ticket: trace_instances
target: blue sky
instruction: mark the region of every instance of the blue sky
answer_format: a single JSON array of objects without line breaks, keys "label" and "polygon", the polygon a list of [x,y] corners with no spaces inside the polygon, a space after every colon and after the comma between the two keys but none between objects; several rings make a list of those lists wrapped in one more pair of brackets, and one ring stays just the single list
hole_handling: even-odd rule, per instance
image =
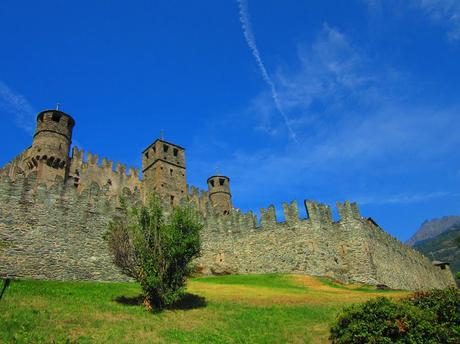
[{"label": "blue sky", "polygon": [[0,130],[0,165],[6,163],[30,144],[36,113],[62,102],[61,109],[75,117],[74,144],[86,150],[140,168],[140,152],[164,130],[165,139],[186,147],[189,183],[205,189],[206,178],[217,170],[231,177],[234,205],[244,210],[257,210],[272,203],[281,211],[281,201],[312,199],[330,204],[347,199],[359,202],[363,215],[372,217],[394,236],[405,241],[425,219],[460,213],[460,157],[458,153],[460,114],[460,2],[456,0],[331,0],[293,1],[258,0],[134,1],[31,1],[3,0],[0,4],[0,115],[3,120]]}]

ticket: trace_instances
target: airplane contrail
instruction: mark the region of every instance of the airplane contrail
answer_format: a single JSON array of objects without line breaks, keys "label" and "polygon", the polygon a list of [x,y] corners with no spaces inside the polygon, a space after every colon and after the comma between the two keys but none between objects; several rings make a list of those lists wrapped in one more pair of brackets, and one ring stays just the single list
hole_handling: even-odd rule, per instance
[{"label": "airplane contrail", "polygon": [[296,141],[296,135],[293,130],[290,124],[287,116],[283,110],[281,106],[279,96],[274,83],[272,79],[268,73],[266,68],[262,60],[260,53],[256,44],[255,38],[253,33],[249,15],[248,6],[247,0],[237,0],[239,8],[239,18],[242,26],[242,30],[247,44],[254,57],[262,75],[263,80],[266,82],[270,89],[273,100],[276,108],[282,117],[285,124],[289,132],[289,134],[292,140]]}]

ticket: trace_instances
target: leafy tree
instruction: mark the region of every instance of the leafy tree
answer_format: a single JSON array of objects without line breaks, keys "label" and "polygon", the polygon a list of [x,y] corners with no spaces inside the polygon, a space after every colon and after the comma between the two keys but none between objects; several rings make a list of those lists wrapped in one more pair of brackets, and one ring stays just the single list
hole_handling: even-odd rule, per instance
[{"label": "leafy tree", "polygon": [[124,216],[114,219],[109,225],[106,237],[115,264],[127,275],[137,280],[143,289],[144,303],[149,310],[155,309],[162,309],[172,304],[184,294],[186,279],[192,271],[190,264],[192,260],[200,255],[201,246],[200,231],[203,226],[196,211],[186,205],[174,208],[169,216],[165,216],[160,199],[153,196],[145,205],[129,208],[122,202],[124,210]]}]

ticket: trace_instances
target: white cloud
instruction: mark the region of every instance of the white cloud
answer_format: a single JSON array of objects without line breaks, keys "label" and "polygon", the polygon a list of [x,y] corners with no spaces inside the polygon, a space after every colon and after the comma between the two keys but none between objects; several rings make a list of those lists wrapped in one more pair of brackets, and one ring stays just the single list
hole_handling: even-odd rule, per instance
[{"label": "white cloud", "polygon": [[10,88],[4,83],[0,81],[0,110],[13,116],[16,124],[22,129],[29,133],[33,132],[35,120],[34,120],[36,113],[32,106],[24,96],[14,91]]},{"label": "white cloud", "polygon": [[460,0],[409,0],[405,1],[389,0],[361,0],[366,3],[372,16],[380,17],[386,7],[394,12],[402,11],[415,8],[422,11],[429,19],[446,27],[448,38],[453,41],[457,41],[460,40]]},{"label": "white cloud", "polygon": [[433,20],[446,23],[449,29],[448,34],[449,38],[453,40],[460,40],[460,1],[456,0],[412,0],[415,4],[425,11]]},{"label": "white cloud", "polygon": [[355,199],[359,204],[364,205],[380,205],[403,204],[410,204],[433,200],[435,199],[451,197],[458,197],[460,194],[456,193],[442,191],[425,193],[407,194],[399,194],[388,196],[379,195],[378,197],[371,197],[367,196],[363,197],[356,197]]},{"label": "white cloud", "polygon": [[292,140],[296,141],[296,135],[290,124],[289,119],[281,105],[280,98],[275,84],[268,72],[263,61],[255,40],[255,37],[253,33],[248,8],[247,0],[237,0],[239,8],[240,21],[242,26],[242,30],[247,44],[251,52],[255,59],[261,73],[263,79],[270,88],[271,96],[277,111],[281,116]]},{"label": "white cloud", "polygon": [[[457,129],[460,124],[460,107],[441,108],[412,102],[407,104],[406,99],[411,91],[412,79],[397,72],[374,64],[372,60],[343,33],[325,24],[314,43],[309,47],[301,46],[298,50],[298,64],[295,68],[278,70],[276,77],[281,103],[290,117],[290,123],[297,134],[299,145],[274,146],[257,151],[252,150],[235,152],[233,156],[219,163],[230,176],[238,176],[241,184],[236,191],[242,198],[249,197],[269,186],[271,193],[285,190],[288,184],[291,190],[301,186],[305,188],[317,178],[332,178],[336,173],[352,176],[363,169],[370,170],[376,165],[380,174],[391,173],[398,169],[417,169],[453,154],[460,143]],[[280,127],[274,107],[268,94],[263,93],[254,98],[248,111],[255,114],[256,128],[272,135],[279,135]]]}]

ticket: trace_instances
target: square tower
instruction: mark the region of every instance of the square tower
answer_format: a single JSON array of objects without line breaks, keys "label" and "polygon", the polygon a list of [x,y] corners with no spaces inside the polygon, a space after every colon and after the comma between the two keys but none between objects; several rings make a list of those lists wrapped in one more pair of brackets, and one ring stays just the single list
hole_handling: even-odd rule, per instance
[{"label": "square tower", "polygon": [[167,204],[171,206],[177,205],[182,199],[186,198],[187,192],[185,158],[185,149],[179,146],[160,139],[158,139],[145,149],[142,154],[143,187],[146,197],[153,193],[157,195]]}]

